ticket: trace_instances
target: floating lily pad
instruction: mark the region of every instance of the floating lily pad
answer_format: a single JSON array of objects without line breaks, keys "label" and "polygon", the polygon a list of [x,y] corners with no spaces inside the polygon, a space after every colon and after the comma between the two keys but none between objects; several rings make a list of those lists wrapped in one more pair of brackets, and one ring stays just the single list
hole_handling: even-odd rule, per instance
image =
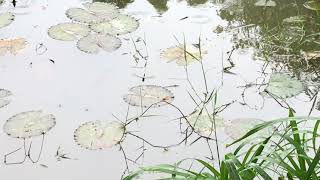
[{"label": "floating lily pad", "polygon": [[4,89],[0,89],[0,108],[7,106],[11,101],[7,99],[9,96],[12,96],[12,93],[9,91]]},{"label": "floating lily pad", "polygon": [[98,33],[109,34],[117,35],[121,35],[133,32],[134,31],[139,27],[139,21],[134,18],[130,16],[124,15],[119,15],[118,17],[110,21],[108,21],[91,25],[92,30]]},{"label": "floating lily pad", "polygon": [[272,0],[258,0],[255,4],[255,6],[270,7],[275,7],[276,6],[276,2]]},{"label": "floating lily pad", "polygon": [[90,32],[90,27],[89,29],[86,25],[74,23],[61,23],[50,27],[48,31],[48,35],[52,38],[57,40],[68,41],[73,41],[85,36],[87,36]]},{"label": "floating lily pad", "polygon": [[98,53],[100,50],[101,49],[108,52],[112,52],[116,50],[121,47],[121,40],[115,36],[107,34],[91,34],[87,36],[80,39],[77,44],[78,49],[84,52],[91,54]]},{"label": "floating lily pad", "polygon": [[0,14],[0,28],[1,28],[5,27],[9,25],[14,21],[15,17],[13,14],[8,12],[9,13],[4,13]]},{"label": "floating lily pad", "polygon": [[44,114],[41,110],[39,111],[29,111],[20,113],[13,116],[8,119],[4,125],[3,129],[5,133],[12,137],[17,138],[28,138],[41,135],[46,133],[52,129],[55,126],[56,122],[54,115],[50,114]]},{"label": "floating lily pad", "polygon": [[0,55],[4,55],[5,54],[8,52],[14,55],[18,54],[21,50],[25,48],[27,44],[27,41],[23,38],[19,38],[15,39],[5,40],[0,40]]},{"label": "floating lily pad", "polygon": [[164,87],[152,85],[142,85],[133,87],[129,90],[131,93],[126,95],[123,97],[124,101],[133,106],[146,107],[159,107],[165,105],[172,102],[174,98],[174,96],[172,92]]},{"label": "floating lily pad", "polygon": [[[198,48],[193,45],[187,45],[185,51],[183,45],[179,45],[181,46],[177,46],[171,47],[161,53],[161,58],[167,61],[168,62],[176,61],[177,65],[182,66],[188,65],[191,63],[201,60],[201,58],[199,48]],[[202,51],[201,54],[205,54],[207,53],[206,51]],[[185,52],[186,50],[186,54]]]},{"label": "floating lily pad", "polygon": [[117,144],[121,141],[124,136],[125,132],[125,128],[122,123],[116,122],[107,123],[99,121],[94,121],[96,122],[88,122],[81,125],[75,130],[74,135],[74,139],[77,144],[82,147],[91,150],[104,149],[109,148]]},{"label": "floating lily pad", "polygon": [[189,123],[199,135],[206,137],[210,137],[214,132],[214,120],[215,122],[216,128],[220,127],[224,127],[224,122],[222,118],[216,117],[213,120],[213,116],[206,114],[208,113],[203,112],[200,114],[199,115],[199,111],[197,111],[188,116],[187,119]]},{"label": "floating lily pad", "polygon": [[320,2],[318,1],[308,1],[304,3],[304,7],[310,10],[319,11],[320,9]]},{"label": "floating lily pad", "polygon": [[93,23],[97,23],[111,20],[119,16],[119,11],[117,7],[112,4],[105,3],[99,2],[96,2],[92,3],[85,3],[84,5],[85,9],[79,8],[71,8],[66,11],[66,16],[72,20],[79,22],[92,24]]},{"label": "floating lily pad", "polygon": [[[240,138],[243,136],[257,125],[262,123],[265,121],[258,119],[253,119],[247,118],[249,119],[235,119],[230,121],[228,125],[226,125],[225,131],[227,135],[231,138],[235,140]],[[270,134],[271,131],[272,133],[272,128],[267,128],[263,130],[262,130],[255,135],[252,135],[252,137],[262,137]]]},{"label": "floating lily pad", "polygon": [[265,90],[266,91],[272,95],[279,98],[289,98],[297,95],[303,92],[304,88],[304,86],[302,82],[294,78],[293,78],[286,74],[280,73],[275,73],[271,75],[269,82]]}]

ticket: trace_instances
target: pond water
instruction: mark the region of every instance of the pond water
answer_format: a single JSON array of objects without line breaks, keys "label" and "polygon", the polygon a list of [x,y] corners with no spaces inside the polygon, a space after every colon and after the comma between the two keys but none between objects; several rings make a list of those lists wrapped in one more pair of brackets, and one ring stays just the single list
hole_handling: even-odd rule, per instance
[{"label": "pond water", "polygon": [[[205,137],[198,140],[199,135],[195,132],[188,138],[187,142],[183,141],[186,135],[182,132],[189,127],[182,116],[188,116],[209,97],[216,97],[217,117],[222,118],[225,124],[232,124],[231,120],[252,119],[269,120],[288,116],[288,106],[292,107],[299,116],[318,116],[317,95],[319,84],[319,23],[315,11],[305,8],[303,0],[275,0],[266,4],[261,1],[249,0],[107,0],[102,2],[114,3],[120,8],[120,12],[136,18],[140,24],[137,30],[130,33],[118,36],[122,43],[120,48],[112,52],[100,51],[94,55],[78,50],[76,41],[58,41],[48,36],[48,29],[53,25],[71,21],[65,14],[67,9],[80,6],[91,1],[73,0],[17,0],[15,9],[10,1],[4,1],[0,8],[1,13],[12,12],[15,16],[14,21],[9,25],[0,29],[0,39],[6,40],[24,38],[27,42],[26,46],[17,52],[0,53],[0,88],[11,91],[10,103],[0,109],[1,126],[5,124],[6,120],[18,113],[34,110],[41,110],[45,113],[54,115],[56,119],[56,126],[46,133],[41,157],[38,163],[32,163],[27,159],[23,164],[11,165],[1,164],[0,170],[1,178],[11,180],[24,178],[36,180],[71,179],[120,179],[128,164],[129,170],[135,170],[140,166],[163,163],[173,163],[185,158],[204,158],[212,156]],[[82,123],[99,120],[109,122],[116,121],[121,122],[140,117],[126,126],[126,135],[119,145],[102,150],[88,150],[77,145],[74,139],[74,132]],[[141,116],[147,108],[129,106],[123,99],[130,89],[139,85],[155,85],[164,87],[173,93],[174,97],[172,102],[156,108],[150,108]],[[200,48],[202,61],[196,61],[185,66],[178,65],[174,60],[169,62],[160,56],[167,48],[187,44],[194,48]],[[23,139],[13,138],[1,131],[0,136],[0,157],[24,145]],[[224,146],[233,140],[226,134],[227,126],[217,129],[218,143],[222,154],[233,150]],[[32,137],[32,154],[35,160],[41,147],[42,136]],[[275,74],[281,74],[280,82],[272,88],[269,82],[270,77]],[[24,158],[23,151],[18,151],[7,160],[15,162]],[[213,163],[217,161],[215,145],[216,141],[210,139],[209,144],[214,158]],[[279,96],[284,93],[286,97],[281,98],[270,94],[278,92],[282,88],[285,92],[279,92]],[[59,148],[60,155],[66,153],[64,158],[56,157]],[[1,52],[7,43],[0,42]],[[240,131],[241,127],[233,127],[235,132]],[[295,84],[301,84],[301,89]],[[137,158],[136,163],[131,162]]]}]

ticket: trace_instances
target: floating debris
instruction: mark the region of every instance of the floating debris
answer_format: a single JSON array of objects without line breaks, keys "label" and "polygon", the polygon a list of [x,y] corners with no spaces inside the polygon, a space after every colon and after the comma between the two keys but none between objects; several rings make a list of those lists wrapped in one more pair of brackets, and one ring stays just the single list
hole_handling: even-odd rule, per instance
[{"label": "floating debris", "polygon": [[6,12],[8,13],[4,13],[0,14],[0,28],[1,28],[5,27],[9,25],[14,21],[15,17],[12,13]]},{"label": "floating debris", "polygon": [[132,94],[128,94],[123,97],[124,101],[133,106],[146,107],[146,108],[151,107],[159,107],[173,102],[174,97],[173,93],[169,90],[163,87],[154,85],[142,85],[133,87],[129,90]]},{"label": "floating debris", "polygon": [[3,55],[9,52],[14,55],[17,55],[20,51],[26,47],[27,41],[23,38],[16,38],[18,39],[6,40],[0,40],[0,55]]},{"label": "floating debris", "polygon": [[72,20],[75,21],[83,23],[88,23],[90,24],[102,22],[111,20],[119,16],[119,11],[117,7],[112,4],[105,3],[99,2],[95,2],[93,3],[85,3],[84,5],[85,9],[79,8],[71,8],[66,11],[66,16]]},{"label": "floating debris", "polygon": [[265,90],[263,91],[267,92],[266,95],[267,95],[270,93],[276,97],[277,98],[289,98],[297,95],[303,92],[304,88],[304,86],[302,82],[294,78],[293,78],[286,74],[282,73],[275,73],[271,75],[269,82]]},{"label": "floating debris", "polygon": [[121,141],[124,136],[125,132],[125,128],[123,124],[115,121],[108,123],[99,121],[96,121],[92,122],[87,122],[81,125],[75,130],[74,135],[74,139],[77,144],[82,147],[91,150],[103,149],[110,148],[117,144]]},{"label": "floating debris", "polygon": [[319,11],[320,9],[320,2],[318,1],[308,1],[304,3],[304,7],[310,10],[317,11]]},{"label": "floating debris", "polygon": [[168,62],[176,61],[177,65],[181,66],[185,66],[190,64],[194,62],[201,61],[201,56],[202,55],[208,53],[205,51],[201,51],[201,54],[200,56],[200,51],[198,47],[196,47],[193,45],[187,45],[184,51],[184,45],[179,45],[181,46],[177,46],[171,47],[161,53],[161,58],[165,59]]},{"label": "floating debris", "polygon": [[3,129],[6,134],[12,137],[17,138],[22,138],[24,139],[37,136],[43,135],[49,131],[55,126],[56,122],[54,115],[50,114],[45,114],[40,110],[38,111],[29,111],[20,113],[13,116],[8,119],[4,125]]},{"label": "floating debris", "polygon": [[47,51],[47,47],[42,43],[38,43],[40,44],[37,44],[35,50],[38,55],[42,55],[43,54]]},{"label": "floating debris", "polygon": [[12,96],[12,95],[11,91],[3,89],[0,89],[0,108],[2,108],[8,105],[11,101],[7,99],[8,97]]},{"label": "floating debris", "polygon": [[213,133],[215,130],[214,125],[214,121],[217,129],[218,126],[219,127],[224,127],[224,122],[222,118],[216,117],[213,118],[213,116],[206,114],[208,113],[202,112],[200,115],[199,111],[196,111],[187,117],[189,124],[190,125],[194,128],[195,132],[204,137],[210,137]]},{"label": "floating debris", "polygon": [[77,44],[78,49],[84,52],[92,54],[97,53],[101,50],[99,49],[101,49],[108,52],[112,52],[120,48],[121,46],[121,40],[115,36],[107,34],[91,34],[87,36],[80,39]]},{"label": "floating debris", "polygon": [[50,27],[48,31],[48,35],[52,38],[57,40],[66,41],[73,41],[85,36],[87,36],[90,32],[91,31],[86,25],[75,23],[61,23]]},{"label": "floating debris", "polygon": [[[247,118],[243,119],[235,119],[230,121],[228,125],[226,125],[225,131],[228,136],[234,140],[241,138],[243,136],[257,125],[262,123],[265,121],[258,119]],[[256,135],[252,135],[252,137],[262,137],[266,135],[269,135],[272,129],[273,128],[267,128],[263,130],[262,130],[258,133]]]},{"label": "floating debris", "polygon": [[114,19],[110,21],[103,22],[95,24],[94,24],[90,26],[92,30],[98,33],[108,34],[117,35],[121,35],[133,32],[134,31],[139,27],[139,21],[134,18],[130,16],[126,15],[120,15]]}]

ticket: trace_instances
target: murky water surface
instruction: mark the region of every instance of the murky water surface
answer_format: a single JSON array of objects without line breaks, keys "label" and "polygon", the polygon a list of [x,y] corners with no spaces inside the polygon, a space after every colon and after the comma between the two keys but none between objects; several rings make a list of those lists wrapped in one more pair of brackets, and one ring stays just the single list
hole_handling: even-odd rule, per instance
[{"label": "murky water surface", "polygon": [[[10,25],[0,29],[0,39],[8,40],[23,38],[27,41],[25,48],[12,52],[7,52],[0,55],[0,88],[11,91],[10,104],[0,109],[1,126],[12,116],[25,111],[40,110],[56,117],[56,126],[46,133],[41,157],[38,163],[33,164],[27,159],[23,164],[7,165],[1,162],[0,174],[2,179],[12,180],[19,179],[37,180],[74,179],[82,180],[91,179],[120,179],[128,164],[130,171],[140,166],[161,163],[173,163],[181,159],[189,157],[205,158],[211,156],[207,141],[203,138],[193,143],[200,136],[192,134],[185,144],[183,132],[189,125],[180,117],[190,115],[205,96],[209,97],[212,92],[217,92],[217,107],[221,107],[217,116],[227,124],[236,119],[242,118],[267,120],[287,116],[289,106],[295,109],[297,115],[305,116],[310,113],[314,116],[318,115],[317,95],[319,84],[319,26],[315,12],[305,8],[302,0],[276,0],[271,3],[259,5],[255,0],[133,0],[103,1],[119,6],[121,14],[126,14],[136,18],[140,24],[137,30],[131,33],[118,36],[122,43],[120,48],[112,52],[101,51],[95,54],[89,54],[78,50],[76,41],[59,41],[48,37],[48,28],[59,23],[72,21],[65,16],[66,10],[72,7],[80,7],[88,1],[76,0],[18,0],[15,9],[10,1],[5,1],[1,6],[1,12],[12,12],[16,17]],[[74,131],[84,122],[100,120],[108,122],[115,121],[121,122],[140,117],[126,126],[126,136],[119,145],[103,150],[86,150],[74,142]],[[131,87],[140,85],[155,85],[164,87],[175,95],[172,103],[148,110],[141,116],[147,108],[129,106],[123,99]],[[183,47],[184,42],[194,48],[199,48],[199,39],[202,62],[196,61],[186,66],[180,66],[174,61],[168,61],[160,56],[168,48],[178,46]],[[281,73],[303,85],[301,89],[290,82],[282,88],[288,90],[282,98],[268,94],[265,90],[272,75]],[[0,137],[0,153],[1,157],[23,146],[23,139],[12,138],[2,131]],[[233,150],[224,146],[233,140],[227,135],[224,126],[218,129],[218,141],[221,153]],[[32,141],[31,154],[36,159],[41,146],[42,136],[26,139],[27,145]],[[8,161],[16,162],[23,159],[23,149],[8,157]],[[215,156],[214,141],[209,141]],[[181,145],[170,147],[182,141]],[[125,161],[124,154],[129,159]],[[136,164],[131,162],[137,159]]]}]

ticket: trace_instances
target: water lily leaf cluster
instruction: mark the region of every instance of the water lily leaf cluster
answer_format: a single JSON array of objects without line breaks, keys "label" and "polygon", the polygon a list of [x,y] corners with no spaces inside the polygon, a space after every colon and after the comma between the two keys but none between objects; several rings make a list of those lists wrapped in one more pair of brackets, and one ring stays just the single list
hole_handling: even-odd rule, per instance
[{"label": "water lily leaf cluster", "polygon": [[113,52],[121,47],[121,40],[116,36],[134,32],[139,26],[139,22],[134,18],[130,16],[121,14],[120,13],[117,7],[112,4],[100,2],[94,2],[92,3],[84,3],[82,8],[69,8],[66,12],[66,16],[74,22],[67,23],[61,23],[50,27],[48,31],[48,35],[52,38],[57,40],[68,41],[78,41],[77,46],[78,49],[86,53],[93,54],[97,53],[101,50],[109,52]]}]

